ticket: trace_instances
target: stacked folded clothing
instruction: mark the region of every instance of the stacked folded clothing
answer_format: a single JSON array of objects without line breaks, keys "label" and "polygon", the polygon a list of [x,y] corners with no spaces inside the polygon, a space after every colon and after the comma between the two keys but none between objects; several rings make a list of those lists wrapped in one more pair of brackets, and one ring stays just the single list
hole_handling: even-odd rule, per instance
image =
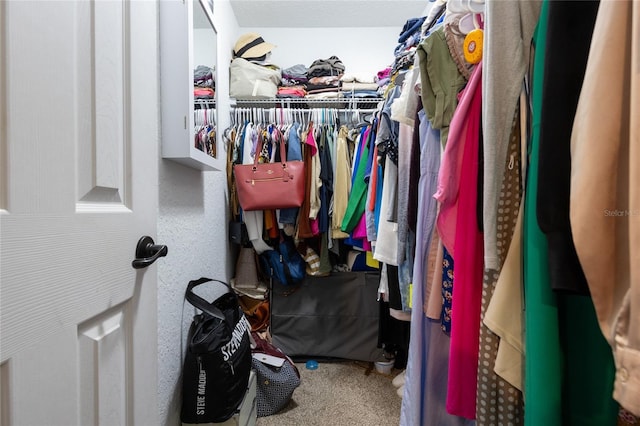
[{"label": "stacked folded clothing", "polygon": [[345,68],[341,60],[336,56],[332,56],[327,59],[318,59],[313,62],[306,73],[308,78],[314,77],[335,76],[341,76],[345,73]]},{"label": "stacked folded clothing", "polygon": [[338,92],[340,89],[340,76],[335,75],[333,76],[324,76],[310,77],[306,85],[307,93],[310,94],[314,94],[326,92]]},{"label": "stacked folded clothing", "polygon": [[282,70],[282,80],[277,92],[276,97],[286,99],[296,99],[306,97],[307,71],[306,65],[298,64]]},{"label": "stacked folded clothing", "polygon": [[374,78],[370,77],[348,75],[344,75],[342,78],[341,93],[342,97],[349,98],[374,98],[379,96],[378,90],[379,88],[378,84],[374,82]]},{"label": "stacked folded clothing", "polygon": [[282,86],[295,86],[304,85],[308,82],[307,73],[307,67],[302,64],[298,64],[291,67],[282,70]]},{"label": "stacked folded clothing", "polygon": [[213,99],[215,95],[215,72],[213,68],[203,65],[198,65],[194,71],[194,99]]},{"label": "stacked folded clothing", "polygon": [[278,98],[287,98],[291,99],[304,98],[307,93],[304,86],[299,85],[297,86],[282,86],[278,87],[278,90],[276,96]]},{"label": "stacked folded clothing", "polygon": [[332,56],[326,59],[318,59],[313,62],[307,71],[308,82],[306,84],[307,98],[312,99],[326,99],[337,98],[339,94],[341,83],[341,78],[344,74],[345,68],[341,60],[336,56]]},{"label": "stacked folded clothing", "polygon": [[340,97],[340,92],[337,90],[328,90],[330,91],[318,92],[305,95],[305,99],[314,100],[326,100],[339,99]]},{"label": "stacked folded clothing", "polygon": [[377,74],[375,80],[379,87],[379,91],[380,90],[382,94],[390,82],[391,68],[391,66],[379,71]]}]

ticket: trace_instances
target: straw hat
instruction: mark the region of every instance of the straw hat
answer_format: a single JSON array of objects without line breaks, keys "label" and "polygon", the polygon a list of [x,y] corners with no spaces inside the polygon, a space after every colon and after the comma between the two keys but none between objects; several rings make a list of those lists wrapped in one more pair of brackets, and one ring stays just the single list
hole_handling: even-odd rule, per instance
[{"label": "straw hat", "polygon": [[273,50],[276,46],[272,44],[265,42],[263,38],[259,34],[253,33],[247,33],[239,37],[234,47],[233,52],[234,58],[240,57],[249,60],[256,60],[260,59]]}]

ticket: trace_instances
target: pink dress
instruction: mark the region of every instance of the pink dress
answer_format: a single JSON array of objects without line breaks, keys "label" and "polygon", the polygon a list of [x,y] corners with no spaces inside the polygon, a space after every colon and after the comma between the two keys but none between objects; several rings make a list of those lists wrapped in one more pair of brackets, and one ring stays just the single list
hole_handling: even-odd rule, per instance
[{"label": "pink dress", "polygon": [[452,305],[451,338],[446,406],[449,413],[471,419],[475,419],[479,336],[483,273],[483,237],[479,229],[477,212],[480,130],[482,102],[481,93],[482,63],[476,66],[468,83],[462,94],[450,126],[450,132],[439,175],[438,190],[434,197],[442,203],[437,221],[438,231],[443,243],[452,254],[454,261],[454,285],[455,289]]}]

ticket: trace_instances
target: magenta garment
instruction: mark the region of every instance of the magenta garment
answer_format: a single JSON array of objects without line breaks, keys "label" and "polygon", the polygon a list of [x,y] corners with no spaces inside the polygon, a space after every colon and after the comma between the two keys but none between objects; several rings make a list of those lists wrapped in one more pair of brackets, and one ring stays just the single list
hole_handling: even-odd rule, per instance
[{"label": "magenta garment", "polygon": [[366,227],[366,217],[364,213],[353,230],[351,236],[354,239],[361,240],[363,245],[363,250],[367,251],[371,251],[372,247],[370,242],[367,238]]},{"label": "magenta garment", "polygon": [[437,219],[437,225],[438,233],[443,244],[455,260],[455,247],[456,223],[463,155],[466,141],[464,134],[466,130],[465,124],[471,107],[473,95],[481,85],[481,64],[477,64],[465,88],[459,95],[460,100],[449,127],[449,134],[442,158],[438,176],[437,192],[432,196],[441,203],[440,212]]},{"label": "magenta garment", "polygon": [[483,275],[483,236],[479,229],[477,215],[480,130],[482,103],[481,76],[482,72],[481,63],[477,65],[461,100],[461,105],[469,105],[465,110],[456,110],[450,129],[448,143],[455,143],[457,138],[463,141],[462,160],[458,165],[458,188],[446,188],[447,192],[457,192],[456,216],[447,218],[450,222],[455,220],[454,259],[454,281],[455,291],[452,303],[451,337],[447,395],[447,412],[473,420],[476,414],[477,373],[479,352],[479,341]]},{"label": "magenta garment", "polygon": [[317,146],[314,133],[315,129],[312,122],[309,126],[307,133],[307,137],[306,137],[304,142],[311,147],[311,152],[312,156],[316,155],[317,151]]},{"label": "magenta garment", "polygon": [[319,222],[317,218],[315,219],[310,219],[310,225],[311,231],[314,236],[320,235]]}]

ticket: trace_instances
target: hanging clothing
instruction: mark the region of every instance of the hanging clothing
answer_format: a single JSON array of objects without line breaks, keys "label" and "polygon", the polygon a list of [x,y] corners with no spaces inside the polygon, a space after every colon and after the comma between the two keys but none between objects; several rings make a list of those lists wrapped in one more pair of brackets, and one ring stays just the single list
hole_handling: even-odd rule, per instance
[{"label": "hanging clothing", "polygon": [[420,80],[419,56],[415,54],[413,66],[406,73],[403,83],[400,95],[391,105],[390,109],[391,115],[391,119],[397,122],[406,124],[412,127],[415,125],[415,116],[414,112],[423,107],[419,108],[420,100],[419,94],[420,88],[416,86]]},{"label": "hanging clothing", "polygon": [[223,140],[227,148],[227,168],[226,172],[227,176],[227,189],[229,196],[229,203],[230,213],[232,220],[237,220],[239,215],[240,208],[235,187],[235,181],[233,175],[234,154],[236,153],[236,139],[238,136],[238,129],[234,126],[225,131],[223,134]]},{"label": "hanging clothing", "polygon": [[[522,286],[520,270],[515,267],[510,281],[503,283],[502,292],[498,290],[498,283],[509,270],[503,268],[513,235],[519,231],[517,225],[522,197],[520,108],[517,108],[514,114],[508,152],[503,167],[504,177],[500,194],[497,233],[499,264],[499,270],[485,269],[484,274],[482,296],[481,319],[486,320],[490,304],[505,317],[505,322],[498,322],[498,329],[501,333],[505,328],[514,334],[506,337],[511,338],[503,343],[501,337],[507,333],[496,334],[481,322],[480,334],[476,415],[477,425],[516,424],[524,424],[524,414],[521,373],[515,380],[516,385],[497,374],[500,368],[508,368],[508,372],[515,376],[522,372],[523,364],[523,353],[522,349],[523,323],[522,292],[517,292]],[[517,238],[518,246],[508,253],[513,257],[516,251],[521,255],[520,246],[521,238]],[[508,352],[504,349],[514,348],[506,342],[519,341],[518,349]],[[505,294],[511,297],[505,299]]]},{"label": "hanging clothing", "polygon": [[540,0],[518,0],[516,1],[486,1],[485,6],[483,60],[486,66],[483,78],[483,111],[482,116],[483,138],[483,218],[485,264],[487,269],[496,269],[498,265],[496,234],[499,195],[503,177],[500,173],[506,154],[511,127],[511,119],[516,108],[524,76],[529,66],[531,39],[540,15]]},{"label": "hanging clothing", "polygon": [[436,320],[441,321],[442,313],[442,308],[444,304],[444,300],[442,296],[442,276],[444,256],[444,246],[443,246],[436,229],[434,229],[433,234],[434,243],[430,249],[435,251],[435,258],[432,263],[430,262],[428,266],[428,285],[431,287],[429,293],[425,293],[425,300],[423,303],[423,308],[427,317]]},{"label": "hanging clothing", "polygon": [[593,426],[616,425],[618,405],[612,398],[615,369],[610,349],[599,328],[584,274],[576,253],[571,232],[569,214],[571,165],[570,142],[572,128],[586,66],[599,3],[592,1],[579,2],[550,2],[549,9],[541,121],[540,125],[538,189],[537,196],[537,219],[548,240],[548,261],[551,288],[559,292],[557,299],[562,352],[564,356],[563,424]]},{"label": "hanging clothing", "polygon": [[[461,182],[463,172],[465,171],[463,165],[466,143],[474,140],[470,136],[467,140],[467,117],[471,116],[476,104],[482,105],[474,95],[480,84],[480,79],[471,79],[464,90],[454,116],[451,123],[450,142],[445,147],[439,171],[437,189],[434,198],[439,201],[441,205],[437,220],[438,232],[443,244],[455,259],[456,223],[460,215],[458,211],[460,198],[459,192],[463,186]],[[480,70],[476,75],[483,75]],[[476,190],[475,184],[472,189]],[[476,211],[474,206],[472,211]]]},{"label": "hanging clothing", "polygon": [[[472,420],[449,414],[445,406],[447,385],[449,348],[450,338],[441,331],[439,321],[426,318],[419,309],[413,309],[412,314],[410,344],[414,344],[410,354],[410,358],[414,353],[420,355],[408,361],[405,376],[405,388],[402,401],[400,422],[400,426],[472,426],[476,423]],[[421,299],[421,286],[414,286],[414,296]]]},{"label": "hanging clothing", "polygon": [[[522,235],[522,227],[524,208],[522,203],[518,211],[517,224],[516,225],[507,256],[500,271],[499,277],[495,277],[496,271],[486,269],[485,274],[493,274],[492,278],[486,278],[485,282],[495,281],[494,290],[490,297],[489,305],[485,309],[483,321],[487,328],[499,338],[498,347],[495,354],[489,355],[489,359],[494,361],[493,371],[521,393],[524,388],[523,384],[524,356],[524,309],[522,301]],[[478,414],[478,423],[492,424],[493,418],[485,419],[483,415]],[[512,402],[522,403],[522,395]],[[517,418],[521,420],[520,424],[524,423],[524,418],[520,419],[520,411]],[[491,389],[485,389],[484,393],[491,392]],[[484,369],[492,366],[485,364]],[[483,372],[486,377],[491,374]],[[495,397],[491,399],[495,401]]]},{"label": "hanging clothing", "polygon": [[536,215],[536,197],[530,194],[537,194],[538,168],[538,148],[544,66],[544,47],[546,43],[547,20],[549,0],[544,0],[539,21],[534,36],[534,54],[532,88],[532,132],[529,150],[530,163],[528,169],[524,213],[524,268],[525,314],[525,391],[526,404],[525,413],[525,425],[562,426],[562,357],[560,345],[557,302],[556,296],[551,289],[547,263],[548,251],[546,238],[538,226]]},{"label": "hanging clothing", "polygon": [[[302,151],[299,133],[300,123],[294,122],[285,134],[287,138],[287,161],[302,161]],[[289,208],[285,209],[281,209],[279,216],[279,223],[284,224],[295,225],[299,209],[300,208]]]},{"label": "hanging clothing", "polygon": [[321,136],[318,148],[319,150],[318,155],[320,163],[320,171],[319,176],[321,181],[321,185],[319,191],[320,206],[318,216],[319,231],[323,234],[329,230],[329,202],[333,195],[333,168],[330,155],[329,146],[329,129],[324,125],[321,130]]},{"label": "hanging clothing", "polygon": [[548,20],[547,43],[545,50],[545,77],[543,90],[539,150],[539,177],[537,199],[537,218],[541,229],[548,239],[550,276],[552,288],[571,292],[577,294],[589,295],[586,279],[576,253],[570,228],[569,209],[571,165],[570,150],[571,132],[585,69],[599,1],[558,1],[550,3]]},{"label": "hanging clothing", "polygon": [[411,193],[417,191],[417,185],[412,187],[413,139],[413,127],[402,123],[399,125],[398,152],[398,166],[397,213],[397,220],[398,227],[397,231],[398,245],[397,256],[398,254],[397,262],[399,269],[399,284],[403,302],[403,310],[407,312],[411,309],[409,302],[410,297],[409,293],[412,282],[415,246],[415,226],[410,226],[409,221],[411,207],[409,204]]},{"label": "hanging clothing", "polygon": [[398,251],[397,224],[395,217],[394,201],[397,185],[397,167],[388,156],[385,159],[383,183],[383,191],[381,203],[381,215],[377,232],[377,236],[376,247],[374,253],[374,259],[389,265],[397,266]]},{"label": "hanging clothing", "polygon": [[349,196],[351,189],[351,157],[347,139],[348,131],[347,127],[343,125],[339,130],[336,142],[335,176],[333,193],[333,197],[332,234],[332,239],[342,239],[348,237],[348,233],[341,231],[341,225],[347,208]]},{"label": "hanging clothing", "polygon": [[[243,211],[242,216],[247,229],[248,235],[254,248],[258,254],[262,253],[270,248],[262,239],[264,226],[263,217],[263,211]],[[258,136],[258,132],[254,127],[253,123],[246,123],[242,138],[242,164],[252,164],[254,161],[254,155],[260,155],[255,152]]]},{"label": "hanging clothing", "polygon": [[[418,208],[417,242],[413,276],[415,281],[412,290],[411,333],[405,380],[405,389],[402,401],[400,422],[401,426],[425,425],[430,426],[461,426],[474,425],[473,421],[449,414],[446,409],[446,395],[448,371],[449,342],[451,338],[440,331],[440,319],[431,319],[426,316],[427,304],[437,306],[436,311],[440,314],[442,303],[441,291],[442,285],[442,250],[435,227],[437,202],[432,196],[435,192],[440,161],[440,147],[439,130],[432,128],[423,110],[419,112],[421,153],[420,157],[421,173],[419,184],[420,194]],[[430,283],[435,279],[440,282],[439,286]]]},{"label": "hanging clothing", "polygon": [[[418,221],[416,228],[416,246],[414,258],[413,280],[414,286],[425,286],[429,282],[428,275],[428,260],[433,250],[431,246],[435,225],[437,206],[437,202],[433,197],[437,183],[437,176],[440,164],[440,148],[439,131],[431,128],[425,112],[421,110],[418,114],[420,123],[419,127],[420,139],[420,169],[418,208],[417,215]],[[424,304],[418,299],[412,297],[414,309]],[[423,294],[426,301],[432,290],[427,291],[425,287]]]},{"label": "hanging clothing", "polygon": [[344,232],[350,233],[356,225],[364,213],[364,209],[366,201],[367,182],[365,180],[365,173],[367,166],[367,162],[369,154],[369,139],[372,134],[371,128],[367,127],[361,137],[361,142],[360,149],[358,153],[358,162],[356,166],[356,170],[352,182],[352,187],[346,212],[340,229]]},{"label": "hanging clothing", "polygon": [[405,246],[407,242],[407,233],[409,229],[408,216],[409,218],[409,199],[412,189],[410,186],[410,177],[412,165],[412,161],[413,127],[406,124],[402,123],[399,126],[398,149],[398,177],[397,200],[398,244],[398,257],[397,261],[400,265],[405,259]]},{"label": "hanging clothing", "polygon": [[[471,419],[475,419],[478,357],[478,342],[479,338],[483,264],[482,249],[482,234],[479,229],[477,217],[479,164],[480,126],[482,102],[482,61],[474,70],[467,86],[463,92],[460,104],[468,104],[468,109],[460,108],[460,115],[456,112],[450,126],[449,143],[456,143],[456,138],[465,139],[458,189],[452,189],[458,194],[457,205],[456,230],[453,257],[455,264],[455,295],[452,302],[451,342],[449,364],[449,377],[447,399],[447,408],[450,413]],[[449,205],[442,203],[440,216]]]},{"label": "hanging clothing", "polygon": [[305,172],[305,197],[302,205],[299,210],[298,221],[298,238],[311,238],[315,235],[312,229],[309,217],[310,217],[311,201],[310,196],[314,178],[312,173],[313,153],[313,144],[308,143],[309,138],[314,138],[308,134],[313,132],[313,123],[310,123],[306,131],[302,133],[301,141],[304,141],[303,157]]},{"label": "hanging clothing", "polygon": [[[309,218],[312,222],[317,219],[321,204],[320,195],[320,188],[322,184],[322,181],[320,177],[321,167],[318,145],[316,138],[316,133],[319,137],[321,133],[319,126],[312,124],[310,126],[305,142],[308,148],[310,148],[312,157],[311,168],[311,181],[310,192],[308,193],[310,201],[309,210]],[[312,226],[314,236],[318,234],[317,222],[316,224]]]},{"label": "hanging clothing", "polygon": [[422,103],[433,128],[441,131],[441,143],[446,147],[449,131],[449,125],[453,117],[458,101],[458,94],[465,85],[467,81],[460,73],[450,54],[445,37],[443,27],[441,26],[424,39],[419,45],[417,51],[420,62],[420,73],[422,97]]},{"label": "hanging clothing", "polygon": [[377,228],[379,220],[379,209],[382,192],[382,181],[381,177],[382,173],[382,168],[378,162],[378,146],[374,144],[373,149],[373,155],[374,163],[372,166],[371,175],[369,181],[369,185],[367,193],[365,210],[367,239],[375,246],[375,243],[377,239]]},{"label": "hanging clothing", "polygon": [[602,1],[598,12],[584,80],[576,113],[571,140],[571,160],[572,166],[570,210],[571,227],[577,253],[588,283],[601,331],[612,349],[616,367],[613,396],[620,405],[635,415],[640,417],[640,288],[640,140],[640,4],[632,1],[611,2]]},{"label": "hanging clothing", "polygon": [[442,308],[440,318],[441,328],[444,333],[449,336],[451,335],[451,326],[452,308],[453,294],[454,272],[454,261],[446,247],[443,250],[441,290],[442,294]]},{"label": "hanging clothing", "polygon": [[[434,236],[437,202],[432,198],[438,177],[438,169],[440,165],[440,132],[431,128],[425,112],[422,110],[418,113],[420,141],[420,171],[418,207],[419,224],[416,228],[416,247],[413,270],[414,284],[412,288],[411,335],[409,342],[409,353],[407,361],[407,370],[405,386],[406,390],[402,400],[402,409],[400,417],[400,425],[424,424],[423,402],[425,398],[425,384],[423,379],[426,375],[426,364],[423,359],[425,354],[423,348],[425,337],[425,323],[426,319],[424,306],[432,291],[428,276],[429,260],[435,261],[437,250],[432,249],[432,241],[439,241]],[[443,397],[442,411],[446,412]],[[432,297],[442,297],[438,294]]]}]

